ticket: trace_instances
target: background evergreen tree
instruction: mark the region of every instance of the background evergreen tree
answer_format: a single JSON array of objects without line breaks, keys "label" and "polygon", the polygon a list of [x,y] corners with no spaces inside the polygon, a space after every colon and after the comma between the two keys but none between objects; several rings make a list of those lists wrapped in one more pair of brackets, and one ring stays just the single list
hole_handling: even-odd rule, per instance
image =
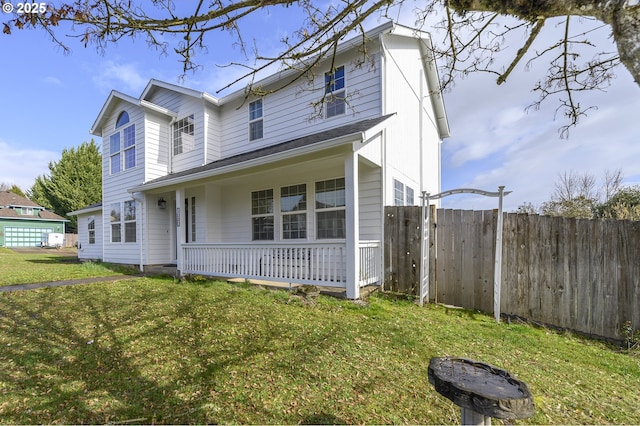
[{"label": "background evergreen tree", "polygon": [[77,222],[76,217],[68,217],[67,213],[101,201],[102,195],[102,157],[98,147],[93,139],[89,142],[83,142],[78,148],[64,149],[60,161],[49,163],[49,175],[42,175],[38,177],[28,193],[29,198],[35,202],[70,220],[67,228],[69,232],[77,232]]}]

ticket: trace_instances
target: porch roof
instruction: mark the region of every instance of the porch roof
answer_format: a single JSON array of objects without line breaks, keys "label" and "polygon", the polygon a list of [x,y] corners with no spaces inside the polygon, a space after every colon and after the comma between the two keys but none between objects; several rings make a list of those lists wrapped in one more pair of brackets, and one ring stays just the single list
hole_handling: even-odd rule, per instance
[{"label": "porch roof", "polygon": [[[342,144],[352,143],[355,138],[363,142],[368,137],[367,133],[395,114],[388,114],[380,117],[363,120],[284,142],[246,152],[211,162],[205,165],[174,173],[146,182],[139,186],[129,189],[129,192],[137,192],[159,188],[169,185],[202,178],[219,174],[241,167],[246,167],[248,163],[255,161],[267,162],[278,159],[284,154],[297,155],[297,150],[303,150],[307,153],[309,148],[314,149],[323,149]],[[334,140],[335,144],[327,143]]]}]

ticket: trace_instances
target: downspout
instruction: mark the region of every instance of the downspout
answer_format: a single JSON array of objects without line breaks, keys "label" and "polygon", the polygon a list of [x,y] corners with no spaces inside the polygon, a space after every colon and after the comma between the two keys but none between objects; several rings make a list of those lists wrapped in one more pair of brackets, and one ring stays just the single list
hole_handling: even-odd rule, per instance
[{"label": "downspout", "polygon": [[[381,232],[381,248],[378,262],[379,262],[381,274],[380,285],[383,290],[385,285],[384,279],[385,273],[385,256],[384,251],[385,239],[385,210],[387,173],[386,166],[387,158],[386,154],[387,144],[387,132],[385,128],[382,135],[380,151],[381,149],[381,197],[380,214],[381,222],[380,226]],[[383,34],[379,34],[380,52],[380,63],[381,74],[380,81],[381,113],[386,115],[386,91],[387,87],[386,82],[386,49],[384,45]]]},{"label": "downspout", "polygon": [[423,143],[424,141],[423,134],[424,94],[423,80],[422,77],[423,74],[421,70],[419,70],[419,125],[419,157],[420,155],[419,164],[420,193],[423,194],[424,190],[424,160]]},{"label": "downspout", "polygon": [[172,163],[173,155],[173,148],[174,150],[173,143],[174,143],[173,136],[173,126],[176,121],[177,121],[177,117],[172,117],[172,118],[169,123],[169,135],[168,158],[168,172],[169,174],[173,173],[173,161]]}]

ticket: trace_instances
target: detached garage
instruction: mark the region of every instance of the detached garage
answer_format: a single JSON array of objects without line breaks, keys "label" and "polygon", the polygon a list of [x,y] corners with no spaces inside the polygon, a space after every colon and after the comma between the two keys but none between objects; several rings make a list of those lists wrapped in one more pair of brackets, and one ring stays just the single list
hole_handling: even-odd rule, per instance
[{"label": "detached garage", "polygon": [[46,241],[48,233],[65,233],[65,224],[68,220],[58,215],[46,210],[42,207],[28,199],[7,191],[2,191],[0,194],[0,247],[32,247],[39,246]]}]

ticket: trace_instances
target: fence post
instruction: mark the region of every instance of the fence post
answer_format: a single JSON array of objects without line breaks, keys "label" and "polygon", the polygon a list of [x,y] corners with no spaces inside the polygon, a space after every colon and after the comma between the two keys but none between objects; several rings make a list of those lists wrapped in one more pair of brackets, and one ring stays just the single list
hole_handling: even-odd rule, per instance
[{"label": "fence post", "polygon": [[429,194],[424,190],[421,197],[422,201],[421,210],[421,254],[420,252],[421,261],[419,287],[419,302],[420,306],[423,306],[425,297],[429,301],[429,260],[430,219]]},{"label": "fence post", "polygon": [[500,311],[501,307],[500,303],[501,289],[501,278],[502,256],[502,232],[503,212],[502,214],[503,204],[504,186],[498,186],[499,197],[496,236],[496,241],[494,271],[494,315],[496,322],[500,323]]}]

